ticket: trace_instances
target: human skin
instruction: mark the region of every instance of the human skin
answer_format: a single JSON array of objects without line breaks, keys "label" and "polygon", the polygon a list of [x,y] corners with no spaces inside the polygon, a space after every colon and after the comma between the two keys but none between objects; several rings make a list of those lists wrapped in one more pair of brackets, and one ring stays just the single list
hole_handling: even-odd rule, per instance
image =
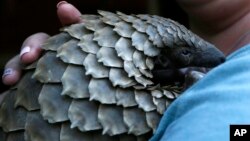
[{"label": "human skin", "polygon": [[250,42],[250,37],[248,34],[250,27],[250,0],[239,0],[235,1],[221,0],[177,0],[177,1],[184,11],[188,14],[190,26],[191,30],[206,40],[211,42],[214,44],[227,55],[246,44]]},{"label": "human skin", "polygon": [[[250,25],[250,0],[242,0],[232,1],[228,2],[228,0],[176,0],[179,4],[189,16],[189,21],[191,30],[206,40],[214,44],[222,51],[227,55],[246,44],[250,43],[250,37],[249,33]],[[12,85],[16,83],[19,79],[21,75],[21,68],[22,64],[28,64],[34,61],[40,57],[41,51],[40,45],[50,36],[44,33],[37,33],[27,38],[22,46],[23,49],[28,46],[31,48],[29,52],[25,52],[21,51],[20,57],[16,56],[7,63],[5,69],[8,70],[9,68],[13,70],[11,74],[4,73],[2,79],[4,84],[8,85]],[[57,6],[57,13],[62,25],[66,25],[74,23],[81,22],[80,17],[79,17],[81,13],[72,5],[62,0]]]}]

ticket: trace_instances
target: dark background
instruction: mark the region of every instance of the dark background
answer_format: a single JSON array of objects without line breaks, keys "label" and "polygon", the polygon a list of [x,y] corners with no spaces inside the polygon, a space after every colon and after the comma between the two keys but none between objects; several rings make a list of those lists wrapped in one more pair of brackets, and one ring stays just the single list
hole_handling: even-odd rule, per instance
[{"label": "dark background", "polygon": [[[57,17],[56,12],[56,4],[61,0],[0,0],[0,66],[0,73],[2,76],[3,69],[5,64],[10,58],[19,53],[20,48],[23,42],[28,36],[37,32],[45,32],[51,35],[58,33],[58,30],[61,26]],[[183,11],[180,9],[174,0],[67,0],[71,3],[77,7],[84,14],[96,14],[96,9],[111,11],[113,12],[118,11],[128,14],[132,13],[137,14],[141,13],[154,14],[173,19],[187,26],[187,18]],[[4,91],[7,87],[0,82],[0,93]]]}]

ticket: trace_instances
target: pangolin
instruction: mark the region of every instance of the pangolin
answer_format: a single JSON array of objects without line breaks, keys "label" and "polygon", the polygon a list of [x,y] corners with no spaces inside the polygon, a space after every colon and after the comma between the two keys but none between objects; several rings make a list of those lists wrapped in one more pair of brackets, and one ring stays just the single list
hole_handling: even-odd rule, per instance
[{"label": "pangolin", "polygon": [[0,106],[0,141],[7,141],[109,141],[141,141],[148,140],[156,130],[162,115],[168,106],[181,92],[181,87],[175,83],[157,81],[158,77],[164,80],[168,79],[167,71],[189,66],[204,67],[213,67],[220,64],[224,61],[224,55],[213,45],[205,41],[193,33],[183,26],[172,20],[153,15],[127,15],[120,12],[114,13],[103,11],[98,11],[99,15],[82,15],[83,23],[75,24],[62,28],[60,33],[49,38],[43,46],[45,51],[42,57],[36,62],[25,68],[25,73],[19,83],[4,93],[5,97]]}]

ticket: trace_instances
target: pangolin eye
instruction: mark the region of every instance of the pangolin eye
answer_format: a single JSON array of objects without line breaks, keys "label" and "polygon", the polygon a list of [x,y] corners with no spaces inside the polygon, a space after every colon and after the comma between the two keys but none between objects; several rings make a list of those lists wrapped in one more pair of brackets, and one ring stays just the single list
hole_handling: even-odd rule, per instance
[{"label": "pangolin eye", "polygon": [[182,50],[181,54],[182,52],[182,55],[187,56],[191,54],[192,53],[188,50]]}]

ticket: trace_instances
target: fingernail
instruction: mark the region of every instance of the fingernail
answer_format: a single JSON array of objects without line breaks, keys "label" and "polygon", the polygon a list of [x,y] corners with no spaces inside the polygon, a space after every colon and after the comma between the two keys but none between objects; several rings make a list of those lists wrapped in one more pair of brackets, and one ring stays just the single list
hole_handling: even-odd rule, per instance
[{"label": "fingernail", "polygon": [[5,69],[3,74],[2,77],[3,78],[9,75],[13,74],[13,69],[9,68],[8,68],[6,69]]},{"label": "fingernail", "polygon": [[31,50],[29,46],[27,46],[23,48],[20,53],[20,57],[21,57],[25,54],[29,52],[31,51],[29,50]]},{"label": "fingernail", "polygon": [[64,1],[60,1],[57,5],[57,9],[60,5],[64,4],[67,4],[69,2]]}]

